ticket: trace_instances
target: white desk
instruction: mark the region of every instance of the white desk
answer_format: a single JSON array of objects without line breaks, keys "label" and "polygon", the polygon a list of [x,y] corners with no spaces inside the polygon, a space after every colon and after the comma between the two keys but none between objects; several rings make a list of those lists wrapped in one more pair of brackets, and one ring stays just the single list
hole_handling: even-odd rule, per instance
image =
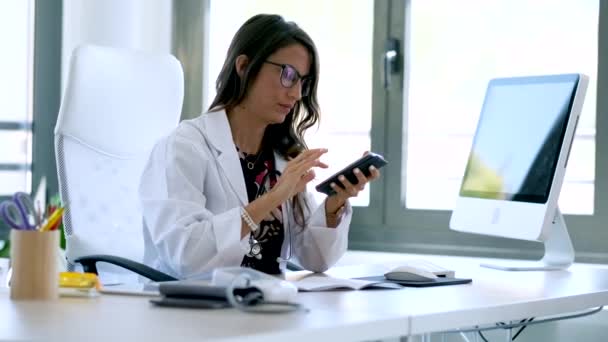
[{"label": "white desk", "polygon": [[[409,317],[409,335],[418,335],[431,332],[435,332],[533,317],[565,314],[608,304],[608,268],[601,266],[576,264],[566,271],[528,272],[508,272],[479,267],[480,261],[491,262],[491,259],[469,258],[437,256],[417,256],[436,263],[444,267],[456,270],[456,276],[472,278],[473,282],[467,285],[445,286],[426,288],[408,288],[394,292],[386,291],[353,292],[343,293],[340,299],[345,301],[350,295],[354,298],[363,295],[370,303],[377,303],[370,310],[381,310],[382,306],[390,306],[390,309],[404,313]],[[349,252],[343,263],[357,264],[364,260],[368,263],[392,264],[399,265],[399,260],[406,260],[412,256],[389,253]],[[371,267],[346,266],[331,270],[331,274],[337,276],[362,276],[368,274]],[[518,263],[523,261],[512,261]]]},{"label": "white desk", "polygon": [[[238,339],[274,341],[296,341],[327,340],[354,341],[413,335],[528,317],[561,314],[608,304],[608,270],[584,265],[574,265],[570,271],[511,273],[479,268],[479,259],[425,256],[425,258],[448,268],[454,268],[459,276],[473,278],[473,284],[427,288],[408,288],[400,290],[378,290],[301,293],[298,300],[312,310],[308,314],[296,313],[277,315],[246,314],[231,309],[210,311],[191,309],[176,309],[153,307],[144,297],[104,296],[92,299],[78,298],[63,298],[54,302],[15,302],[9,300],[7,291],[0,293],[0,339],[48,339],[81,340],[89,335],[97,338],[151,340],[174,338],[181,340]],[[368,263],[396,263],[409,257],[401,254],[349,252],[343,263],[356,263],[360,259]],[[360,266],[342,266],[331,270],[331,274],[341,276],[366,276],[378,271],[376,267]]]},{"label": "white desk", "polygon": [[46,340],[83,341],[92,336],[95,340],[172,341],[207,341],[213,339],[228,339],[254,341],[272,341],[369,340],[380,336],[399,336],[408,334],[407,316],[381,312],[371,312],[355,309],[357,303],[340,302],[338,293],[333,296],[332,307],[323,302],[324,298],[308,294],[300,301],[312,310],[308,313],[295,313],[276,315],[248,314],[231,309],[206,311],[207,310],[163,308],[152,306],[146,298],[105,295],[95,299],[63,298],[55,302],[15,302],[8,300],[8,294],[3,292],[0,296],[0,340],[18,340],[27,339]]}]

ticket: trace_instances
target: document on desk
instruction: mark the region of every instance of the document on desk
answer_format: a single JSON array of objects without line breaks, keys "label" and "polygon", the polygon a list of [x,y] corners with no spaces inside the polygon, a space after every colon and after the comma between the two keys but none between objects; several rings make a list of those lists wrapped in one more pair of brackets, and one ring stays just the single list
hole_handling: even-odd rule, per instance
[{"label": "document on desk", "polygon": [[298,291],[308,292],[319,291],[342,290],[360,290],[372,288],[395,289],[399,289],[403,287],[398,284],[382,281],[375,281],[355,279],[335,278],[322,273],[302,273],[304,274],[292,275],[288,280],[298,287]]}]

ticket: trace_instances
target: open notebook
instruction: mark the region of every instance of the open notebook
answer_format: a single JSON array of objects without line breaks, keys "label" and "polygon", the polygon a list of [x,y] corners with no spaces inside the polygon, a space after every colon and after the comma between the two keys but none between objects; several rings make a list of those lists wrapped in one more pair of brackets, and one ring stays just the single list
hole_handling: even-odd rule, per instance
[{"label": "open notebook", "polygon": [[393,265],[362,265],[344,266],[337,273],[332,271],[331,275],[323,273],[313,273],[306,271],[291,272],[286,275],[286,279],[298,287],[299,291],[323,291],[343,289],[350,290],[359,290],[371,288],[386,289],[397,289],[405,287],[429,287],[450,285],[467,284],[473,281],[469,278],[456,278],[454,271],[438,266],[427,261],[419,260],[408,260],[410,261],[397,263],[397,266],[412,266],[423,269],[433,274],[433,279],[418,279],[410,277],[392,277],[386,280],[385,273],[388,277],[391,272],[398,269]]},{"label": "open notebook", "polygon": [[340,290],[359,290],[371,288],[396,289],[403,288],[399,284],[387,282],[383,280],[372,280],[350,279],[332,277],[322,273],[308,273],[306,274],[300,274],[289,279],[293,284],[297,286],[299,291],[317,291]]}]

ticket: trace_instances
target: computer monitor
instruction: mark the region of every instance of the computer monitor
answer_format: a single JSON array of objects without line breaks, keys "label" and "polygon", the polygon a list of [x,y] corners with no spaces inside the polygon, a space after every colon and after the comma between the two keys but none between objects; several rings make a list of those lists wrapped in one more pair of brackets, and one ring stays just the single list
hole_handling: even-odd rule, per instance
[{"label": "computer monitor", "polygon": [[494,79],[489,82],[458,198],[450,220],[450,228],[457,231],[543,242],[545,247],[545,255],[537,264],[520,267],[512,265],[482,265],[505,270],[541,270],[564,269],[570,266],[574,259],[574,250],[563,219],[557,204],[571,148],[588,83],[588,77],[582,74],[564,74],[543,76],[503,78]]}]

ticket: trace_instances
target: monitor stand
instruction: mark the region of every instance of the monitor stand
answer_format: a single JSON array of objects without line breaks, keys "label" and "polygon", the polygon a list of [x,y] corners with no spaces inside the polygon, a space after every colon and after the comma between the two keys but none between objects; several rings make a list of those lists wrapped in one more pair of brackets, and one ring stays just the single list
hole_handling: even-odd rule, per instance
[{"label": "monitor stand", "polygon": [[542,259],[536,262],[526,264],[521,266],[506,264],[507,265],[487,264],[483,263],[479,266],[508,271],[535,271],[562,270],[566,269],[573,263],[575,254],[573,246],[562,214],[558,208],[550,230],[548,238],[544,241],[545,253]]}]

